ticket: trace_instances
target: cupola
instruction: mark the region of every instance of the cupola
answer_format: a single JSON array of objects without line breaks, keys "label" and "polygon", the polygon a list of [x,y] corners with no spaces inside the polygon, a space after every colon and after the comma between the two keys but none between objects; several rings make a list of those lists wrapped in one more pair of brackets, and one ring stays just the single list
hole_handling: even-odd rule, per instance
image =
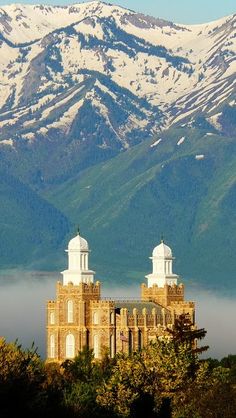
[{"label": "cupola", "polygon": [[80,283],[93,283],[94,279],[94,271],[89,270],[89,254],[90,252],[88,242],[80,235],[80,231],[78,229],[77,235],[70,240],[68,244],[68,248],[66,251],[68,254],[68,269],[62,272],[63,278],[63,284],[66,285],[70,282],[76,285]]},{"label": "cupola", "polygon": [[148,279],[148,287],[152,287],[155,284],[163,288],[166,284],[171,285],[177,285],[177,280],[179,276],[173,273],[172,269],[172,265],[174,258],[172,255],[172,251],[170,247],[165,244],[163,238],[159,245],[155,247],[150,258],[152,260],[153,268],[153,272],[145,277]]}]

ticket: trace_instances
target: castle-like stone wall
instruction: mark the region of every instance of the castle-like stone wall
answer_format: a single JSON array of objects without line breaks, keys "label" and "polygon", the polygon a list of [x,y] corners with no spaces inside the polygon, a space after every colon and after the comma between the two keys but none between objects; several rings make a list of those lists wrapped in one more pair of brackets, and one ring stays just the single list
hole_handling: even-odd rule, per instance
[{"label": "castle-like stone wall", "polygon": [[[141,349],[151,341],[159,337],[167,335],[167,328],[172,328],[176,318],[183,313],[188,314],[194,325],[195,321],[195,304],[184,300],[184,284],[177,284],[178,276],[172,272],[172,263],[173,259],[171,249],[162,242],[153,251],[153,272],[147,276],[148,284],[141,284],[141,299],[137,301],[130,301],[102,300],[101,295],[101,287],[100,282],[93,283],[94,272],[89,270],[88,263],[89,248],[86,240],[78,235],[69,242],[68,248],[69,268],[63,272],[63,283],[58,282],[56,286],[56,300],[47,302],[47,360],[60,362],[72,358],[86,346],[94,351],[95,358],[100,359],[105,349],[112,358],[117,352],[129,353]],[[70,282],[68,278],[73,278],[74,282]]]},{"label": "castle-like stone wall", "polygon": [[[112,356],[119,352],[129,353],[140,349],[156,338],[166,334],[166,329],[172,327],[176,317],[183,313],[188,313],[194,323],[195,306],[193,302],[187,302],[183,300],[184,286],[167,286],[160,288],[156,285],[148,289],[146,285],[141,285],[141,299],[138,305],[146,305],[141,310],[134,307],[131,312],[128,308],[117,308],[119,301],[111,300],[102,300],[100,294],[101,287],[99,281],[95,284],[88,284],[82,283],[77,286],[70,283],[64,286],[58,281],[57,286],[57,297],[55,301],[49,301],[47,305],[47,355],[48,361],[57,361],[61,362],[68,358],[67,337],[73,335],[73,354],[75,354],[86,346],[94,350],[96,358],[100,358],[105,350]],[[127,307],[133,302],[127,301]],[[52,341],[54,341],[54,348],[52,349]],[[123,300],[121,306],[126,305]]]}]

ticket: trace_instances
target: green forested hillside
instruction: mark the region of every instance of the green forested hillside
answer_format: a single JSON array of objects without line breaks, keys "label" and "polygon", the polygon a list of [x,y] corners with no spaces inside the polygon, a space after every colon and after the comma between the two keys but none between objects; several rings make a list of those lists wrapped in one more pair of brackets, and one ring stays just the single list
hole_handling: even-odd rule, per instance
[{"label": "green forested hillside", "polygon": [[[88,239],[92,250],[91,265],[97,272],[97,277],[108,282],[115,279],[115,283],[128,283],[134,279],[143,282],[143,276],[150,271],[151,265],[149,258],[153,247],[158,244],[162,233],[176,256],[175,269],[185,280],[215,289],[236,289],[236,263],[234,255],[236,244],[236,214],[235,210],[236,196],[236,143],[232,126],[225,136],[215,130],[203,117],[168,130],[151,140],[147,140],[107,160],[81,170],[81,165],[76,163],[81,157],[86,168],[86,154],[81,154],[66,143],[38,143],[32,148],[21,145],[16,149],[1,148],[1,236],[1,268],[20,266],[31,268],[57,270],[64,268],[66,263],[64,248],[79,224],[82,234]],[[225,128],[229,127],[223,111],[221,121]]]},{"label": "green forested hillside", "polygon": [[1,267],[31,266],[34,268],[47,268],[47,264],[45,264],[45,258],[49,259],[52,253],[54,254],[51,259],[52,265],[57,251],[62,245],[62,241],[69,228],[69,224],[67,218],[58,210],[39,196],[27,186],[15,178],[2,172],[0,174],[0,192],[1,196],[0,215],[0,243]]},{"label": "green forested hillside", "polygon": [[[234,250],[236,243],[235,229],[236,225],[236,187],[235,180],[236,160],[235,156],[236,144],[235,139],[211,133],[201,126],[181,127],[170,130],[161,135],[162,140],[155,146],[151,146],[155,140],[140,144],[115,158],[83,172],[61,185],[45,191],[43,196],[65,213],[72,223],[79,223],[83,234],[89,239],[93,251],[92,260],[95,268],[108,280],[115,277],[119,282],[126,282],[133,278],[142,280],[144,272],[148,272],[151,266],[148,258],[163,232],[166,241],[173,249],[176,258],[175,269],[187,279],[214,288],[223,288],[231,286],[236,289]],[[182,137],[186,137],[180,145],[176,145]]]}]

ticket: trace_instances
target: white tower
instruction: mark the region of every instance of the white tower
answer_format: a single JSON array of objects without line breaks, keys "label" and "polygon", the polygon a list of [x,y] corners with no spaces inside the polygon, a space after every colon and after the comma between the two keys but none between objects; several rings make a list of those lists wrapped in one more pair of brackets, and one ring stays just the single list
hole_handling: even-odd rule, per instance
[{"label": "white tower", "polygon": [[77,236],[70,240],[68,246],[68,250],[65,251],[68,252],[68,269],[62,272],[63,278],[63,285],[68,285],[69,282],[72,282],[75,286],[82,282],[83,283],[93,283],[95,271],[89,270],[88,265],[88,258],[90,250],[89,249],[88,244],[86,240],[80,236],[79,231]]},{"label": "white tower", "polygon": [[177,280],[180,276],[173,274],[172,269],[172,264],[174,257],[172,256],[172,252],[171,248],[166,245],[163,240],[158,246],[154,248],[151,259],[153,264],[153,272],[145,277],[148,279],[148,286],[150,289],[155,283],[159,287],[163,287],[167,284],[168,285],[177,285]]}]

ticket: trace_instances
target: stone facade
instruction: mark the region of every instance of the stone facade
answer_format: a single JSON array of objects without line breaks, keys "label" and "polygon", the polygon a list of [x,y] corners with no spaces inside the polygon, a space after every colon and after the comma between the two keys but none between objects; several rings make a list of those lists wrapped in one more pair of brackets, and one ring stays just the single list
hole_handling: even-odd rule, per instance
[{"label": "stone facade", "polygon": [[[94,272],[88,269],[88,257],[89,251],[87,242],[78,235],[70,241],[68,248],[69,262],[69,269],[63,272],[63,283],[58,282],[56,289],[56,300],[47,302],[47,360],[60,362],[73,357],[86,346],[94,350],[95,358],[101,358],[103,351],[108,350],[111,358],[118,352],[129,353],[140,349],[156,338],[165,335],[167,327],[171,328],[176,317],[183,313],[188,313],[194,324],[195,306],[193,302],[185,302],[184,297],[184,286],[177,284],[178,276],[172,273],[172,252],[163,242],[153,250],[153,273],[147,276],[148,284],[141,284],[141,300],[102,300],[100,282],[93,283]],[[70,276],[73,280],[69,281]]]}]

